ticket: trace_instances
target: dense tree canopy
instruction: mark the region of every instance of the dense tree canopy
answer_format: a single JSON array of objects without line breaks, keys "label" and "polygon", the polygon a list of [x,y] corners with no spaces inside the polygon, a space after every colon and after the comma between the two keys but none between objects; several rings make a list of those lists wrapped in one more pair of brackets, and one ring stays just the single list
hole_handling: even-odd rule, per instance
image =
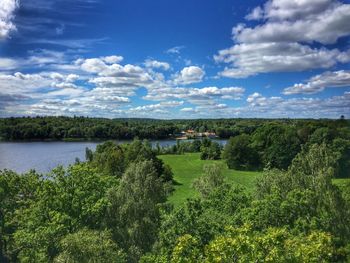
[{"label": "dense tree canopy", "polygon": [[9,171],[0,171],[0,262],[136,262],[141,255],[150,250],[155,240],[160,222],[160,214],[161,204],[165,202],[172,188],[172,171],[158,159],[148,143],[135,140],[133,143],[121,146],[109,141],[98,146],[95,152],[87,150],[88,162],[79,162],[67,168],[59,167],[53,169],[51,173],[44,176],[38,174],[33,171],[22,175]]},{"label": "dense tree canopy", "polygon": [[230,139],[225,146],[223,154],[224,159],[226,159],[227,164],[229,168],[233,169],[242,170],[250,170],[258,168],[260,164],[259,156],[256,150],[251,145],[251,139],[249,135],[243,134],[238,136],[230,138]]},{"label": "dense tree canopy", "polygon": [[149,251],[156,238],[157,231],[160,223],[160,207],[158,204],[165,202],[169,188],[158,175],[156,169],[151,161],[144,161],[137,163],[133,163],[126,171],[118,187],[110,189],[108,195],[109,205],[107,215],[107,223],[112,232],[113,239],[125,249],[128,253],[130,261],[136,261],[145,251]]},{"label": "dense tree canopy", "polygon": [[194,257],[201,262],[251,262],[255,261],[270,262],[344,262],[350,255],[349,245],[350,239],[350,210],[349,193],[350,185],[342,187],[342,192],[332,181],[335,171],[336,157],[327,145],[323,143],[310,145],[297,155],[287,171],[272,169],[265,172],[263,177],[258,180],[256,190],[250,194],[242,189],[221,181],[217,184],[212,184],[218,180],[210,179],[207,172],[197,181],[201,187],[197,187],[198,191],[212,188],[198,199],[189,200],[181,207],[165,215],[159,233],[159,238],[153,253],[143,257],[143,262],[193,262]]},{"label": "dense tree canopy", "polygon": [[[240,186],[228,183],[223,176],[217,160],[211,165],[204,165],[203,175],[193,182],[192,187],[198,191],[198,195],[175,208],[166,201],[175,187],[171,168],[158,158],[159,154],[183,154],[187,152],[200,152],[204,163],[206,159],[217,159],[221,157],[221,146],[208,139],[182,142],[170,147],[152,147],[148,141],[136,139],[131,143],[119,145],[111,140],[98,145],[95,151],[86,148],[86,161],[76,163],[66,168],[58,167],[48,174],[42,175],[32,171],[20,175],[8,170],[0,171],[0,262],[176,262],[347,262],[350,256],[350,184],[346,179],[340,187],[333,182],[334,177],[349,177],[349,164],[350,135],[346,120],[334,121],[278,121],[238,120],[156,121],[148,120],[146,125],[173,125],[180,130],[192,125],[200,130],[217,129],[232,137],[225,146],[222,156],[230,168],[247,170],[264,168],[263,176],[256,181],[256,187],[249,191]],[[1,119],[5,125],[2,129],[21,127],[23,119]],[[67,123],[86,123],[91,123],[85,118],[67,118]],[[136,119],[129,123],[126,119],[124,124],[128,129],[138,125]],[[95,119],[93,121],[112,124],[122,121]],[[38,133],[47,129],[43,123],[32,130]],[[79,124],[73,129],[69,129],[70,136],[79,133]],[[49,117],[30,119],[35,122],[50,121]],[[92,127],[100,134],[107,132],[105,128]],[[62,117],[53,120],[66,120]]]},{"label": "dense tree canopy", "polygon": [[311,133],[317,129],[322,127],[331,130],[338,127],[344,127],[350,124],[348,120],[297,120],[283,119],[275,120],[253,119],[206,119],[184,120],[165,120],[143,119],[111,119],[80,117],[52,117],[36,117],[0,118],[0,139],[7,140],[38,140],[49,139],[53,140],[72,139],[133,139],[136,137],[143,139],[162,139],[169,138],[178,133],[190,129],[199,132],[214,132],[221,138],[228,138],[236,136],[240,134],[252,134],[258,128],[266,124],[278,124],[284,126],[292,127],[297,130],[298,136],[302,139],[308,139]]}]

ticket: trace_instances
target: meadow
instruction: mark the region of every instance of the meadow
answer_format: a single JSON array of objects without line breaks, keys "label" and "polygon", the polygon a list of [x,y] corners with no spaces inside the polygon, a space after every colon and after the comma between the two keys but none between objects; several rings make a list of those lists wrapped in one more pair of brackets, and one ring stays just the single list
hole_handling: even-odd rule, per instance
[{"label": "meadow", "polygon": [[[169,198],[169,202],[175,206],[179,206],[189,198],[197,197],[199,195],[192,186],[194,180],[202,175],[203,167],[205,164],[217,163],[221,164],[223,174],[228,182],[245,187],[248,191],[254,190],[256,179],[264,173],[261,171],[241,171],[229,169],[223,160],[200,160],[200,153],[187,153],[180,155],[163,155],[157,156],[171,167],[174,174],[175,186],[175,190]],[[333,182],[339,186],[345,185],[350,179],[334,179]]]},{"label": "meadow", "polygon": [[222,165],[222,170],[223,174],[229,183],[230,182],[243,186],[247,188],[247,190],[252,190],[254,187],[256,178],[262,175],[262,172],[248,171],[243,171],[231,170],[227,168],[227,166],[223,160],[200,160],[200,153],[188,153],[180,155],[163,155],[157,156],[165,162],[163,163],[170,165],[174,174],[174,180],[176,181],[174,193],[169,197],[169,202],[177,206],[186,201],[186,199],[197,196],[199,194],[192,187],[193,180],[201,176],[203,169],[204,164],[218,163]]}]

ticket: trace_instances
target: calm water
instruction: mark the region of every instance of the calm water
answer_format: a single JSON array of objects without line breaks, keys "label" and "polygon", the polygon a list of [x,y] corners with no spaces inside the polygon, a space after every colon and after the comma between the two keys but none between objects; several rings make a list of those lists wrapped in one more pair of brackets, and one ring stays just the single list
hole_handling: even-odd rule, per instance
[{"label": "calm water", "polygon": [[[94,150],[100,142],[0,142],[0,169],[10,169],[20,173],[25,172],[31,169],[34,169],[39,172],[46,173],[56,166],[61,165],[65,166],[74,163],[75,159],[85,160],[85,148],[87,147]],[[176,144],[176,140],[160,140],[160,141],[151,141],[152,145],[154,145],[159,142],[160,146],[170,146]],[[225,144],[226,140],[216,140],[222,144]],[[123,143],[127,141],[119,141]]]}]

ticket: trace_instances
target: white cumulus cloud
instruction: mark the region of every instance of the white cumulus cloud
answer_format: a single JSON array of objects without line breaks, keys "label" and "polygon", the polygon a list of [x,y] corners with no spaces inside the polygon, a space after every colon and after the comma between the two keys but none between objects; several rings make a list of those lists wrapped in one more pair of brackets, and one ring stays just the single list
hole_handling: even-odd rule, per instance
[{"label": "white cumulus cloud", "polygon": [[0,3],[0,39],[2,39],[7,38],[11,31],[16,30],[16,26],[13,22],[14,14],[15,10],[18,8],[19,4],[20,3],[16,0],[1,0]]},{"label": "white cumulus cloud", "polygon": [[168,70],[170,69],[170,67],[169,63],[165,62],[157,61],[158,60],[147,59],[144,64],[148,68],[155,68],[159,69]]},{"label": "white cumulus cloud", "polygon": [[287,95],[298,94],[312,94],[317,93],[322,91],[326,88],[349,87],[350,87],[350,70],[338,70],[340,71],[329,72],[329,71],[315,76],[311,78],[305,83],[298,83],[294,85],[283,90],[283,94]]},{"label": "white cumulus cloud", "polygon": [[220,51],[214,57],[215,61],[230,64],[219,75],[234,78],[239,78],[269,72],[277,72],[300,71],[318,68],[328,68],[340,63],[346,63],[350,61],[350,51],[327,47],[328,44],[336,44],[339,38],[350,35],[350,4],[346,4],[333,0],[270,0],[262,7],[256,7],[246,18],[250,20],[257,20],[261,23],[251,28],[243,24],[239,24],[232,29],[234,43],[232,47]]},{"label": "white cumulus cloud", "polygon": [[204,70],[199,67],[195,66],[188,66],[190,67],[185,67],[175,76],[174,81],[175,84],[181,84],[185,85],[193,83],[197,83],[202,81],[205,74]]}]

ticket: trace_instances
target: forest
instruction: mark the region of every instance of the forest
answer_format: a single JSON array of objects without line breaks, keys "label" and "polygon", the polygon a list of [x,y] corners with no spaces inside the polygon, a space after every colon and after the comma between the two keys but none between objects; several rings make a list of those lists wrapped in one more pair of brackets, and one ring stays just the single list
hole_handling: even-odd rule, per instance
[{"label": "forest", "polygon": [[[65,130],[75,123],[80,123],[79,129],[93,129],[92,123],[108,127],[120,125],[132,130],[139,126],[173,132],[187,128],[223,131],[230,139],[224,147],[208,139],[179,142],[171,147],[154,147],[142,136],[127,144],[118,144],[114,141],[107,141],[98,145],[95,151],[86,148],[86,160],[77,160],[68,167],[57,167],[48,174],[40,174],[33,170],[20,174],[7,170],[0,171],[0,262],[140,262],[144,263],[227,262],[348,262],[350,258],[350,137],[349,121],[343,120],[183,120],[169,121],[147,120],[116,120],[47,117],[43,118],[18,118],[2,119],[2,137],[8,139],[24,139],[25,126],[29,130],[38,125],[51,129]],[[194,168],[195,162],[201,163],[198,177],[187,181],[179,180],[190,176],[186,171]],[[246,184],[242,177],[255,175],[253,184]],[[231,180],[234,176],[240,176],[242,183]],[[173,156],[182,161],[175,162]],[[21,131],[21,136],[16,133],[17,129]],[[10,134],[19,137],[5,137]]]},{"label": "forest", "polygon": [[334,127],[349,125],[350,121],[343,118],[343,115],[339,120],[291,119],[204,119],[182,120],[132,119],[114,119],[79,117],[47,117],[39,116],[37,117],[20,117],[0,118],[0,140],[10,141],[21,140],[96,140],[119,139],[132,139],[136,137],[143,139],[165,139],[173,137],[173,135],[187,129],[192,129],[198,132],[215,132],[218,137],[227,139],[240,134],[252,134],[259,127],[267,123],[278,123],[292,127],[296,129],[301,133],[300,137],[304,140],[314,131],[318,128],[323,127],[330,129]]}]

